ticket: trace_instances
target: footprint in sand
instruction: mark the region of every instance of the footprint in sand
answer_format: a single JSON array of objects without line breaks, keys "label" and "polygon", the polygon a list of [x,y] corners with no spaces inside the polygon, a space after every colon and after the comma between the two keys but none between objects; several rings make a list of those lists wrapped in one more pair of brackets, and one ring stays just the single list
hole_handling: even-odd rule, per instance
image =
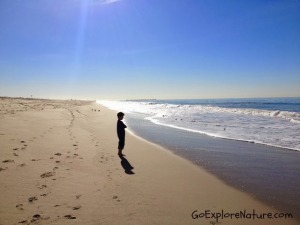
[{"label": "footprint in sand", "polygon": [[44,178],[50,177],[55,175],[55,172],[45,172],[47,173],[42,173],[44,174],[40,175],[43,179]]},{"label": "footprint in sand", "polygon": [[24,163],[21,164],[17,166],[22,167],[26,166],[26,164]]},{"label": "footprint in sand", "polygon": [[67,219],[76,219],[76,217],[71,215],[65,215],[64,217]]},{"label": "footprint in sand", "polygon": [[38,214],[35,214],[32,219],[31,222],[35,222],[37,220],[41,218],[42,217]]},{"label": "footprint in sand", "polygon": [[113,200],[114,199],[119,202],[121,201],[118,196],[113,196]]},{"label": "footprint in sand", "polygon": [[36,214],[32,216],[31,223],[35,223],[37,221],[43,219],[43,220],[47,220],[51,217],[43,217],[39,214]]},{"label": "footprint in sand", "polygon": [[0,172],[3,171],[5,171],[7,168],[8,167],[4,168],[0,167]]},{"label": "footprint in sand", "polygon": [[46,185],[42,185],[38,188],[41,189],[43,189],[49,187]]},{"label": "footprint in sand", "polygon": [[13,163],[15,161],[10,159],[8,160],[1,161],[4,163]]},{"label": "footprint in sand", "polygon": [[20,156],[16,153],[13,153],[14,156]]},{"label": "footprint in sand", "polygon": [[34,196],[35,197],[32,197],[28,198],[29,203],[30,202],[33,202],[38,200],[38,198]]},{"label": "footprint in sand", "polygon": [[17,148],[12,149],[15,151],[16,151],[19,149]]},{"label": "footprint in sand", "polygon": [[63,154],[59,153],[54,154],[57,156],[61,156]]},{"label": "footprint in sand", "polygon": [[24,204],[18,204],[17,206],[16,204],[16,208],[19,210],[24,210],[23,205]]},{"label": "footprint in sand", "polygon": [[78,210],[82,207],[79,205],[76,206],[71,208],[74,210]]},{"label": "footprint in sand", "polygon": [[83,195],[80,194],[78,195],[76,195],[76,199],[78,199]]}]

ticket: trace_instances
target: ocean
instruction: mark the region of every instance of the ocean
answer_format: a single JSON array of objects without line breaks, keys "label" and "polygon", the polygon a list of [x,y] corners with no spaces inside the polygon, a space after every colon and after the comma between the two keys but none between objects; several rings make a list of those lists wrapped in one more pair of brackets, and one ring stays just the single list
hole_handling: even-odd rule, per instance
[{"label": "ocean", "polygon": [[[300,98],[261,98],[249,99],[220,99],[166,100],[97,101],[98,103],[116,111],[123,111],[125,115],[125,123],[128,127],[129,131],[142,138],[166,148],[178,155],[205,169],[216,176],[229,185],[246,192],[252,196],[284,212],[290,212],[300,219],[300,138]],[[130,147],[125,147],[124,153],[130,155]]]},{"label": "ocean", "polygon": [[105,101],[100,101],[100,103],[112,109],[132,114],[138,114],[144,116],[143,120],[148,120],[157,125],[165,126],[190,132],[199,133],[215,137],[251,142],[300,151],[300,98],[246,98],[244,99],[205,99],[171,100],[151,100]]}]

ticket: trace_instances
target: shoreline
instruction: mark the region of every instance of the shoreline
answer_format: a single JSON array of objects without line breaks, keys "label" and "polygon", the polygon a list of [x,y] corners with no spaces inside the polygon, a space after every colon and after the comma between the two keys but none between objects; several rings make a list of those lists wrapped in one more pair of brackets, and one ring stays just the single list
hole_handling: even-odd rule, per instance
[{"label": "shoreline", "polygon": [[[251,213],[253,209],[258,213],[269,213],[274,216],[281,212],[261,202],[254,199],[248,194],[231,187],[204,170],[166,149],[140,139],[132,135],[126,135],[125,157],[121,159],[117,156],[116,117],[115,112],[107,109],[92,102],[79,102],[44,100],[0,100],[0,134],[0,139],[2,146],[0,167],[5,169],[0,171],[0,198],[5,200],[0,202],[0,224],[55,224],[120,224],[124,225],[153,224],[216,224],[215,218],[203,218],[193,219],[191,215],[195,210],[199,213],[209,210],[214,213],[223,211],[232,213],[244,210]],[[297,219],[236,219],[225,218],[218,221],[224,224],[277,224],[298,224]]]},{"label": "shoreline", "polygon": [[[250,104],[248,101],[238,103],[233,101],[223,101],[214,100],[210,102],[200,99],[194,101],[194,103],[187,100],[180,101],[176,100],[148,102],[134,102],[112,101],[96,101],[112,109],[117,109],[129,113],[145,115],[145,120],[148,120],[155,124],[181,130],[229,140],[234,140],[260,144],[268,146],[277,147],[289,150],[300,151],[300,147],[297,141],[299,126],[297,118],[299,117],[299,107],[297,110],[298,103],[294,104],[292,100],[288,104],[283,106],[280,102],[273,102],[270,100],[263,104],[258,101]],[[285,129],[285,133],[280,131]]]},{"label": "shoreline", "polygon": [[248,193],[258,200],[274,206],[281,211],[286,210],[291,211],[300,219],[300,212],[299,214],[300,205],[297,201],[300,197],[298,190],[300,187],[300,179],[296,172],[300,170],[300,159],[298,151],[287,151],[284,149],[266,145],[207,136],[207,135],[178,130],[164,126],[159,126],[150,122],[149,120],[141,121],[142,116],[138,117],[127,114],[130,124],[135,131],[137,136],[142,136],[143,139],[161,146],[174,154],[187,160],[191,163],[209,172],[227,184],[241,191]]},{"label": "shoreline", "polygon": [[191,129],[179,127],[174,125],[170,125],[157,122],[153,122],[154,121],[150,119],[146,119],[157,125],[162,126],[168,127],[172,128],[189,132],[197,133],[198,134],[205,135],[209,137],[222,139],[227,140],[237,141],[242,142],[250,143],[267,146],[269,147],[273,147],[282,149],[290,151],[295,151],[300,153],[300,149],[289,148],[276,145],[273,145],[260,142],[250,141],[251,140],[237,139],[231,138],[219,136],[212,134],[211,134],[204,132]]}]

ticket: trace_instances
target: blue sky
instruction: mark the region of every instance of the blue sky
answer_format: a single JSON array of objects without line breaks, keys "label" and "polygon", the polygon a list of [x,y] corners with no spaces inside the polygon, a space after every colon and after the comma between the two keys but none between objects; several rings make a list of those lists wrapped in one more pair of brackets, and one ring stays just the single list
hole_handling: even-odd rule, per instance
[{"label": "blue sky", "polygon": [[215,98],[242,97],[300,97],[300,0],[227,0],[172,0],[8,0],[0,0],[0,96],[31,96],[45,98],[114,99],[147,98]]}]

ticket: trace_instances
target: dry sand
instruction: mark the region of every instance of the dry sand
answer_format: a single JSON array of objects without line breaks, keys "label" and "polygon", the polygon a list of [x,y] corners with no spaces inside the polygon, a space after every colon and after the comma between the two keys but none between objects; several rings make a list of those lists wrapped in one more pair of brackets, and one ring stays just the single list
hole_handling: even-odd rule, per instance
[{"label": "dry sand", "polygon": [[74,101],[36,100],[0,98],[0,225],[25,224],[79,224],[83,225],[118,224],[127,225],[180,224],[226,224],[230,225],[247,224],[300,224],[294,219],[219,219],[219,223],[213,218],[192,219],[191,213],[197,209],[199,213],[209,210],[213,212],[235,213],[244,210],[251,212],[255,209],[257,213],[277,213],[275,209],[255,200],[250,196],[225,184],[204,170],[177,156],[165,149],[147,142],[127,133],[124,153],[126,157],[121,159],[117,156],[116,113],[92,102]]}]

